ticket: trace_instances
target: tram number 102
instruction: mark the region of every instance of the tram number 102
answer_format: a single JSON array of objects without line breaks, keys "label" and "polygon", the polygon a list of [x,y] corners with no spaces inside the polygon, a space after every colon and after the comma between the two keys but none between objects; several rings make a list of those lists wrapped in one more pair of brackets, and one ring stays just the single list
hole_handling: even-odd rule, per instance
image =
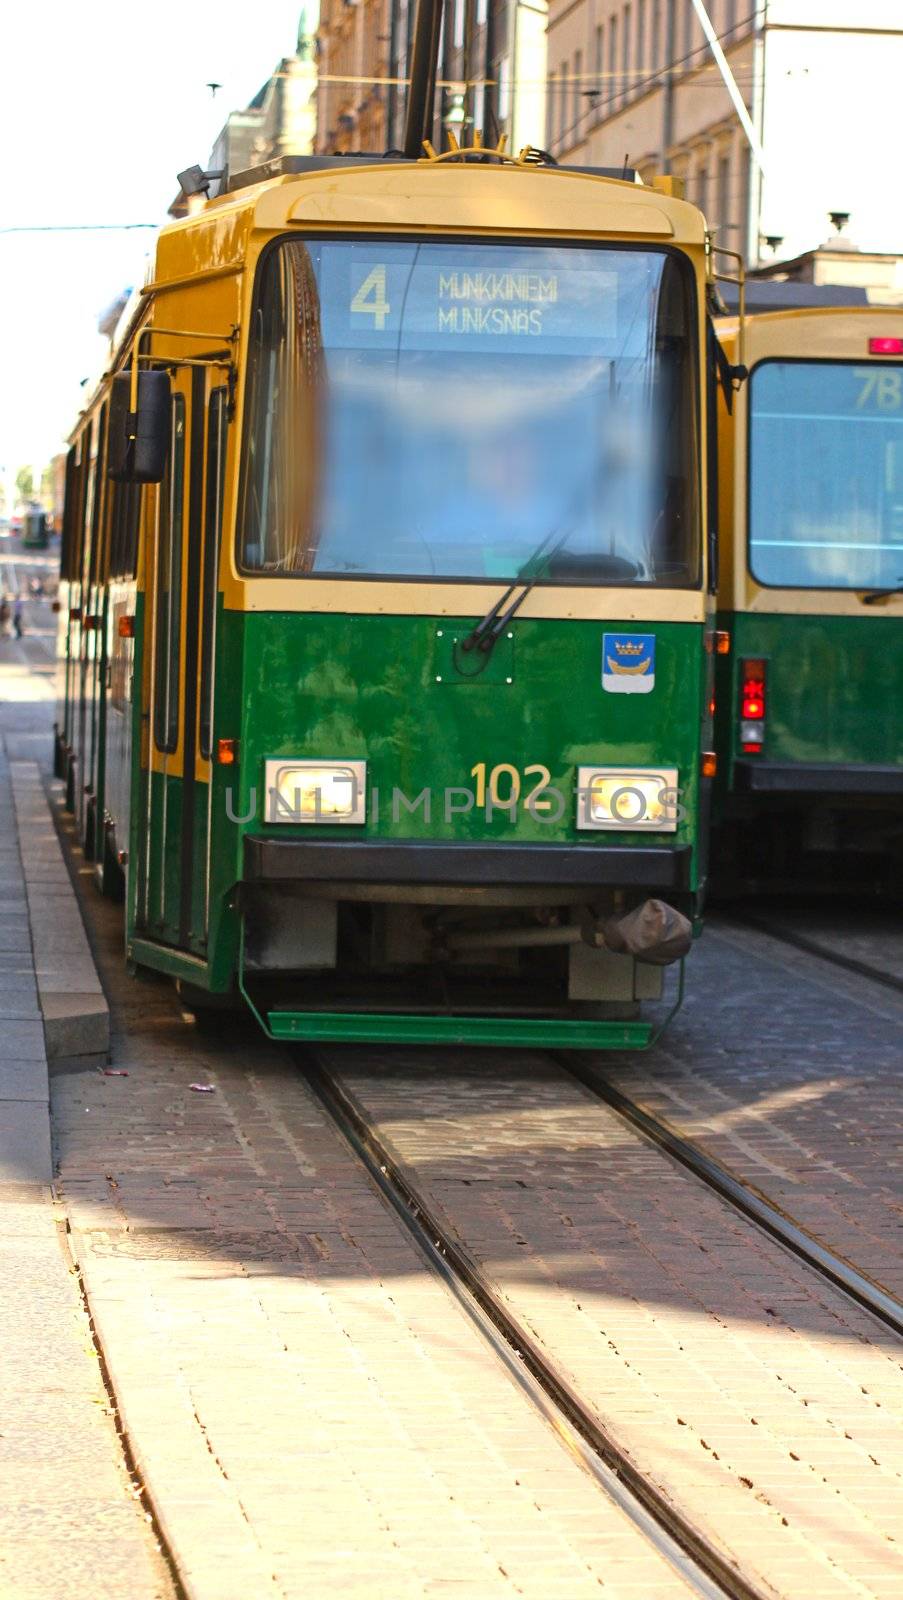
[{"label": "tram number 102", "polygon": [[[487,762],[478,762],[471,770],[470,776],[475,780],[475,804],[482,809],[489,799],[490,806],[512,809],[523,796],[524,807],[532,813],[552,810],[554,802],[552,798],[542,798],[543,793],[551,784],[551,771],[542,764],[530,764],[521,771],[509,763],[496,764],[487,772]],[[539,780],[527,787],[527,782],[535,777]]]}]

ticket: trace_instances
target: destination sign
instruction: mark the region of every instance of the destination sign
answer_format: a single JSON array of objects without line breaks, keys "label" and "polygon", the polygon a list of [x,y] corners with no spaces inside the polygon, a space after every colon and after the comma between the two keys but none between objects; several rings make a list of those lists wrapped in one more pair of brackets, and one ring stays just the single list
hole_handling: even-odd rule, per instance
[{"label": "destination sign", "polygon": [[511,251],[511,255],[532,255],[538,264],[481,266],[479,257],[488,253],[471,247],[462,253],[467,264],[442,264],[430,259],[418,259],[416,250],[405,249],[406,260],[393,259],[390,247],[383,258],[356,253],[348,265],[343,305],[339,300],[338,284],[330,280],[323,306],[323,332],[327,344],[436,349],[451,341],[469,347],[498,342],[516,344],[532,340],[572,347],[574,340],[597,346],[618,337],[619,274],[598,257],[598,265],[586,265],[589,252],[579,251],[573,268],[561,259],[568,253],[550,250],[556,264],[547,268],[542,264],[543,251]]}]

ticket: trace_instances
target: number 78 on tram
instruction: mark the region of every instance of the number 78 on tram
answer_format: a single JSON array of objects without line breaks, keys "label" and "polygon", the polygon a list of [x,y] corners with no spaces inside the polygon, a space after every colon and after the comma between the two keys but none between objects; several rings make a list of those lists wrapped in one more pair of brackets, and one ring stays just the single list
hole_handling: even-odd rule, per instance
[{"label": "number 78 on tram", "polygon": [[668,965],[681,966],[699,922],[706,873],[705,824],[712,767],[713,521],[708,397],[707,248],[701,213],[668,193],[597,172],[446,160],[343,162],[313,157],[264,182],[243,181],[160,233],[151,280],[123,321],[110,364],[71,438],[62,565],[62,690],[55,759],[102,886],[124,889],[128,960],[175,976],[197,1008],[241,995],[274,1037],[627,1047],[649,1043]]}]

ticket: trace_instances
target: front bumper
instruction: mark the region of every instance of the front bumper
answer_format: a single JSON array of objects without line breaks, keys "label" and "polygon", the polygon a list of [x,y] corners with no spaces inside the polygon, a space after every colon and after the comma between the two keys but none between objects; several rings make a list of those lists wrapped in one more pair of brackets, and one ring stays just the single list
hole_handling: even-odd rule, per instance
[{"label": "front bumper", "polygon": [[666,891],[690,890],[692,855],[691,846],[594,846],[440,843],[413,841],[276,839],[245,835],[243,879],[256,883],[340,882],[403,885],[429,885],[531,886],[596,889],[621,887]]}]

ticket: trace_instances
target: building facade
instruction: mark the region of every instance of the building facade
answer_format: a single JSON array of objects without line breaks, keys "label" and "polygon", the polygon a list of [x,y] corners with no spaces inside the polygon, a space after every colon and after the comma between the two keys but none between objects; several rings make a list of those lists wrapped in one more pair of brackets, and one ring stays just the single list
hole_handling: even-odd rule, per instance
[{"label": "building facade", "polygon": [[209,169],[233,174],[260,165],[280,156],[310,154],[314,149],[317,109],[316,97],[315,24],[309,23],[306,11],[302,11],[295,54],[281,59],[271,75],[247,107],[230,114],[215,143],[208,162]]},{"label": "building facade", "polygon": [[[545,124],[547,0],[446,0],[441,31],[432,139],[436,148],[449,148],[448,132],[453,133],[459,144],[472,144],[475,130],[494,143],[504,133],[511,149],[544,144]],[[408,67],[417,0],[323,0],[318,37],[318,151],[380,152],[399,148],[403,142]]]},{"label": "building facade", "polygon": [[742,0],[708,0],[708,12],[764,152],[764,172],[753,155],[691,0],[551,0],[548,33],[547,146],[561,162],[609,166],[625,162],[642,173],[670,172],[682,180],[687,196],[702,208],[721,245],[741,252],[751,266],[811,249],[824,238],[830,212],[849,213],[851,237],[862,250],[896,251],[903,236],[903,194],[869,152],[892,152],[898,140],[895,86],[903,73],[903,4],[896,0]]}]

